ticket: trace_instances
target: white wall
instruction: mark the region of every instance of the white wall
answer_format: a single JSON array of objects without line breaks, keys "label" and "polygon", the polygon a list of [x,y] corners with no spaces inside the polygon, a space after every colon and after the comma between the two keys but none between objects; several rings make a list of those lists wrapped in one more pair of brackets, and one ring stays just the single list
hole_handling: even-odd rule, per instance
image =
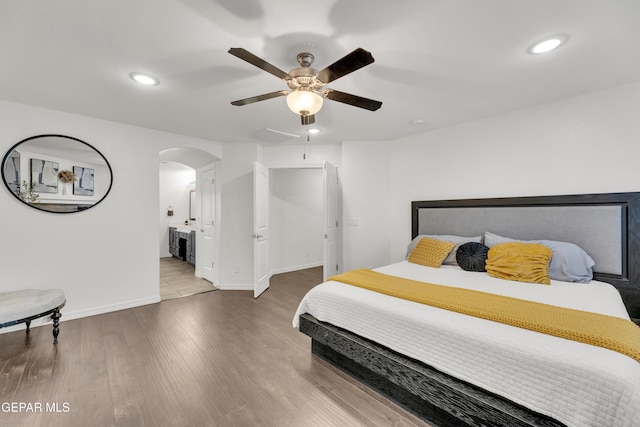
[{"label": "white wall", "polygon": [[[343,143],[343,170],[341,175],[343,207],[343,272],[355,268],[373,268],[389,263],[390,255],[388,242],[391,222],[389,201],[392,197],[390,170],[390,163],[391,148],[389,142],[370,142],[366,143]],[[410,208],[407,207],[407,216]]]},{"label": "white wall", "polygon": [[286,169],[270,169],[270,238],[269,242],[270,270],[271,274],[275,274],[323,265],[323,171],[319,168],[311,169],[290,168]]},{"label": "white wall", "polygon": [[[170,257],[169,248],[169,235],[168,228],[173,227],[184,226],[184,222],[189,219],[189,204],[190,192],[195,189],[195,184],[190,184],[195,182],[195,170],[187,166],[178,163],[168,162],[164,162],[159,164],[159,234],[160,238],[159,257]],[[174,216],[168,216],[167,214],[169,205],[173,208]]]},{"label": "white wall", "polygon": [[220,278],[221,282],[219,286],[222,289],[253,289],[253,240],[251,236],[253,232],[253,162],[257,160],[258,147],[256,143],[224,143],[223,157],[218,174],[221,184],[221,218],[220,227],[221,231]]},{"label": "white wall", "polygon": [[86,211],[70,214],[54,214],[35,210],[17,201],[4,186],[0,193],[0,219],[4,244],[0,248],[2,275],[0,291],[34,288],[58,287],[64,290],[68,302],[63,311],[63,320],[159,301],[158,214],[159,198],[159,150],[171,147],[182,146],[203,149],[221,159],[223,147],[218,143],[40,108],[0,101],[0,151],[5,152],[15,143],[31,136],[49,133],[68,135],[84,140],[100,151],[110,163],[113,171],[113,187],[105,200],[95,207]]},{"label": "white wall", "polygon": [[310,143],[304,143],[292,145],[283,145],[259,146],[259,161],[265,165],[274,168],[285,168],[298,167],[302,168],[310,166],[322,166],[323,162],[327,161],[340,168],[342,165],[342,148],[341,144],[331,144],[317,145]]},{"label": "white wall", "polygon": [[[410,238],[410,204],[412,200],[426,200],[640,191],[640,174],[638,166],[640,155],[640,81],[632,84],[540,106],[397,140],[379,143],[343,142],[344,161],[343,186],[345,202],[345,269],[377,266],[402,259]],[[349,218],[360,221],[358,226],[348,226]]]}]

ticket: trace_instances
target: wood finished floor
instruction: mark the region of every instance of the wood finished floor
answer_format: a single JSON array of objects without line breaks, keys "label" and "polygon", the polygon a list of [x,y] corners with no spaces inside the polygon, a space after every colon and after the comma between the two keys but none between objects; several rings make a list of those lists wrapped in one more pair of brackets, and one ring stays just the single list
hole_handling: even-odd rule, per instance
[{"label": "wood finished floor", "polygon": [[212,283],[204,279],[195,276],[195,268],[190,264],[177,258],[171,257],[160,258],[160,296],[162,301],[171,299],[194,295],[199,293],[212,291],[217,289]]},{"label": "wood finished floor", "polygon": [[[271,286],[260,298],[254,299],[250,291],[221,291],[204,293],[145,306],[61,323],[59,345],[53,346],[50,325],[33,328],[29,337],[22,331],[0,334],[0,419],[1,427],[38,426],[240,426],[324,426],[378,426],[415,427],[428,425],[311,354],[309,338],[292,327],[292,318],[299,302],[306,291],[322,280],[321,267],[272,276]],[[42,412],[12,412],[6,404],[42,404]],[[47,403],[53,410],[57,404],[58,412],[47,412]]]}]

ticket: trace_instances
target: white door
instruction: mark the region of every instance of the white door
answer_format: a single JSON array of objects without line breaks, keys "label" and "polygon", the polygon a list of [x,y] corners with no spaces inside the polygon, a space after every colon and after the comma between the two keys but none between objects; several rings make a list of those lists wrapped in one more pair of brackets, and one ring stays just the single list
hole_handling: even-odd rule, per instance
[{"label": "white door", "polygon": [[254,270],[254,298],[256,298],[261,294],[269,287],[268,264],[269,215],[269,198],[270,194],[269,183],[269,168],[257,162],[254,162],[254,219],[253,236]]},{"label": "white door", "polygon": [[337,170],[335,166],[325,161],[323,167],[323,188],[324,210],[324,240],[323,263],[323,282],[339,272],[337,252],[338,218],[338,185]]},{"label": "white door", "polygon": [[201,248],[196,248],[201,252],[200,263],[201,261],[200,269],[203,278],[213,283],[214,281],[214,247],[215,193],[214,167],[203,169],[201,177],[200,193],[201,207],[200,229],[201,237]]}]

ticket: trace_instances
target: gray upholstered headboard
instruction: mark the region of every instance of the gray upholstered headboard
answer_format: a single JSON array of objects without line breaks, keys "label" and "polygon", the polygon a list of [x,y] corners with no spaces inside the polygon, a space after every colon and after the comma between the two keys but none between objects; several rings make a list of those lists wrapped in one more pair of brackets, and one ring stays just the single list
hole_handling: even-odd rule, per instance
[{"label": "gray upholstered headboard", "polygon": [[603,194],[507,198],[424,201],[412,202],[412,238],[420,234],[450,234],[462,236],[478,236],[487,231],[507,237],[525,240],[544,239],[572,242],[583,248],[595,260],[594,279],[611,283],[620,291],[631,317],[640,319],[640,193],[609,193]]}]

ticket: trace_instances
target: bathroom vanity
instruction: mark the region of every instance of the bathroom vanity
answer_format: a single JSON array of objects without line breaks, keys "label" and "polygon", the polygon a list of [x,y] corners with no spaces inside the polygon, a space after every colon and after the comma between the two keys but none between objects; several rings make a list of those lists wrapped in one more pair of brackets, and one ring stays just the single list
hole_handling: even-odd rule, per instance
[{"label": "bathroom vanity", "polygon": [[179,258],[195,266],[195,230],[187,227],[169,227],[169,251],[172,256]]}]

